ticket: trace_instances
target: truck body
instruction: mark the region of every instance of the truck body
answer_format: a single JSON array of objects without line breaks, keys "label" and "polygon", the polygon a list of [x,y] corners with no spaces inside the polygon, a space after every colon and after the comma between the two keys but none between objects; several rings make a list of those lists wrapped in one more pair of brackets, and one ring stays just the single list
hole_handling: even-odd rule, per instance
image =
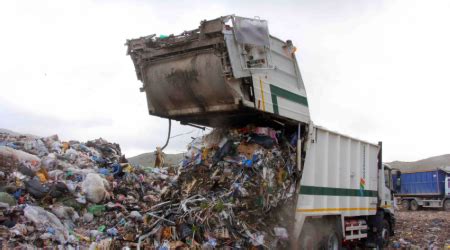
[{"label": "truck body", "polygon": [[244,126],[248,124],[297,129],[297,166],[301,174],[296,205],[292,209],[295,219],[290,235],[292,248],[316,248],[319,243],[326,247],[334,247],[345,243],[386,246],[389,237],[394,231],[395,220],[393,207],[392,184],[390,168],[382,164],[382,146],[357,139],[314,125],[310,118],[306,92],[295,55],[296,48],[290,40],[284,41],[269,34],[267,21],[233,16],[227,16],[208,21],[202,21],[199,28],[176,35],[160,37],[153,35],[127,41],[128,52],[134,63],[138,79],[144,83],[140,91],[146,92],[149,114],[176,120],[186,124],[220,127]]},{"label": "truck body", "polygon": [[400,176],[393,175],[393,184],[398,186],[397,188],[395,196],[400,198],[402,206],[406,209],[415,211],[422,207],[443,208],[450,211],[450,174],[444,170],[436,169],[437,170],[429,171],[402,172]]}]

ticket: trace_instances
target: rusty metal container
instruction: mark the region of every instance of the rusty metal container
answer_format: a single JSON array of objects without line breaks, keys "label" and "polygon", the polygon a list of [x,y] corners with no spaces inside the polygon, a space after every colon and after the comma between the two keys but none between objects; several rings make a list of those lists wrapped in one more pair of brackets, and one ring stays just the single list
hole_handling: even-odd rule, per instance
[{"label": "rusty metal container", "polygon": [[309,122],[309,112],[306,93],[294,53],[296,49],[289,40],[285,42],[269,34],[267,21],[233,16],[227,16],[208,21],[202,21],[199,28],[178,35],[162,36],[151,35],[127,41],[128,53],[131,57],[135,67],[137,76],[143,83],[141,90],[147,94],[149,114],[174,119],[182,122],[213,126],[265,122],[269,120],[287,123]]}]

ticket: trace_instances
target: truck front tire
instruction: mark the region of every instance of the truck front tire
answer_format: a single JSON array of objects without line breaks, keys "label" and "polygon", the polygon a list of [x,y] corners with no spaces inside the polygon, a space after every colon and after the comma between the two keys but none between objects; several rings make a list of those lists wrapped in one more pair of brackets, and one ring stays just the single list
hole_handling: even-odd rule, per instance
[{"label": "truck front tire", "polygon": [[380,249],[384,249],[388,247],[389,246],[390,232],[390,227],[389,222],[385,219],[383,219],[379,229],[380,229],[377,233],[377,248]]},{"label": "truck front tire", "polygon": [[417,201],[415,200],[411,200],[410,203],[410,207],[412,211],[417,211],[419,209],[419,205]]},{"label": "truck front tire", "polygon": [[404,210],[409,210],[411,209],[409,200],[402,200],[402,206]]},{"label": "truck front tire", "polygon": [[444,201],[444,206],[443,207],[445,211],[450,211],[450,199],[448,199]]}]

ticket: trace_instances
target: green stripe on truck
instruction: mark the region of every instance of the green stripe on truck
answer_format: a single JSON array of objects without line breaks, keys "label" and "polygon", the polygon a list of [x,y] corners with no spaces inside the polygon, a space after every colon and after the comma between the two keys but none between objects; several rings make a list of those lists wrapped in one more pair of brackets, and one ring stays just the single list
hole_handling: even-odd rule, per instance
[{"label": "green stripe on truck", "polygon": [[327,187],[309,186],[301,186],[300,190],[300,194],[303,195],[313,195],[334,196],[346,196],[367,197],[377,197],[377,191],[369,190],[356,189],[334,188]]},{"label": "green stripe on truck", "polygon": [[277,97],[274,93],[273,95],[273,91],[271,95],[272,99],[273,107],[273,111],[275,114],[279,114],[278,104]]},{"label": "green stripe on truck", "polygon": [[279,114],[278,102],[277,98],[278,96],[305,106],[308,107],[308,105],[307,98],[284,89],[271,84],[270,83],[270,88],[273,106],[273,110],[275,114]]}]

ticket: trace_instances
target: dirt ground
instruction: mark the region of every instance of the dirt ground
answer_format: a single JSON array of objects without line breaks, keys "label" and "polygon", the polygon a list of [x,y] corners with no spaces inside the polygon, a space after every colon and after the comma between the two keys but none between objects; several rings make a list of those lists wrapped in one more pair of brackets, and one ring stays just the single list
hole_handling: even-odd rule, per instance
[{"label": "dirt ground", "polygon": [[391,240],[391,248],[416,248],[425,249],[423,248],[432,249],[445,249],[450,248],[450,212],[438,210],[422,210],[420,211],[396,211],[396,217],[397,221],[396,226],[395,235]]}]

